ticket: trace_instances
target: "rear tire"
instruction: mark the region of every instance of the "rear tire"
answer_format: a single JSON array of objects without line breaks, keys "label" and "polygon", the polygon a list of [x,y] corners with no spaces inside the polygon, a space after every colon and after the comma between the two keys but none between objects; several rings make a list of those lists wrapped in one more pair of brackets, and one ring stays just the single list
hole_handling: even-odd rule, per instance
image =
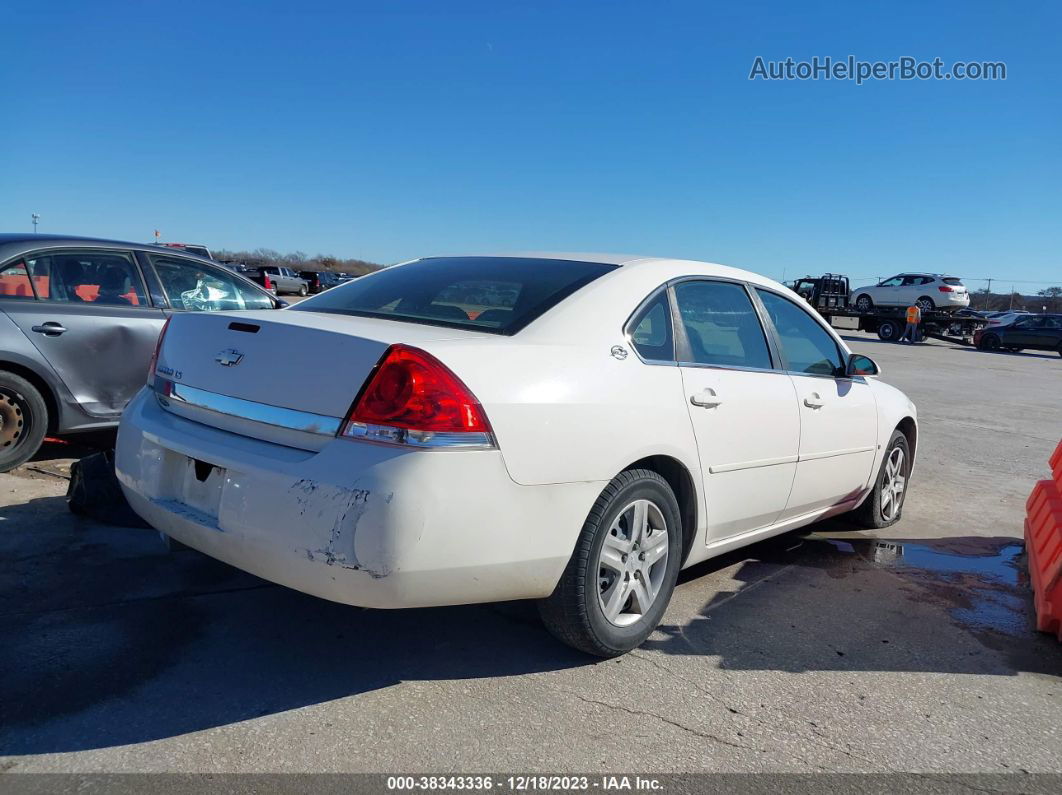
[{"label": "rear tire", "polygon": [[[876,476],[874,488],[860,507],[855,510],[854,517],[858,523],[868,528],[879,529],[895,524],[902,517],[902,510],[909,483],[911,460],[909,445],[906,437],[900,430],[894,430],[881,465]],[[897,475],[903,480],[897,481]]]},{"label": "rear tire", "polygon": [[989,333],[991,334],[984,334],[981,339],[979,344],[979,348],[984,351],[998,351],[1000,346],[1000,341],[998,335]]},{"label": "rear tire", "polygon": [[890,320],[885,320],[880,323],[877,330],[878,337],[884,341],[896,341],[902,333],[897,323]]},{"label": "rear tire", "polygon": [[859,296],[856,301],[856,307],[858,311],[865,312],[870,311],[873,306],[873,302],[870,296],[864,294]]},{"label": "rear tire", "polygon": [[[587,517],[572,556],[552,595],[539,602],[539,613],[547,629],[561,642],[592,655],[608,658],[619,656],[641,645],[659,624],[673,592],[683,555],[680,509],[672,489],[660,475],[650,470],[638,469],[623,471],[603,490]],[[651,557],[663,554],[653,563]]]},{"label": "rear tire", "polygon": [[298,294],[303,297],[307,296],[308,290],[307,292],[307,287],[304,285],[299,288]]},{"label": "rear tire", "polygon": [[38,451],[44,439],[48,424],[48,408],[40,392],[30,383],[23,378],[10,372],[0,371],[0,472],[5,472],[26,462]]}]

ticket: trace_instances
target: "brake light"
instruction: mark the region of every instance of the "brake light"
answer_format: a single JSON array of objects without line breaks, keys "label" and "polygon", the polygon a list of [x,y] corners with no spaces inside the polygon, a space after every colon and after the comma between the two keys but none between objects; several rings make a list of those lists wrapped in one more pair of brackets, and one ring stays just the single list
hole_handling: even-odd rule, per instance
[{"label": "brake light", "polygon": [[153,353],[150,360],[147,376],[147,386],[154,386],[155,372],[163,341],[169,325],[172,318],[167,317],[157,339]]},{"label": "brake light", "polygon": [[948,286],[938,286],[938,290],[943,293],[950,293],[956,291],[952,287]]},{"label": "brake light", "polygon": [[357,397],[341,433],[345,436],[426,447],[454,446],[494,447],[490,425],[479,401],[456,375],[431,354],[411,346],[395,343],[387,350]]},{"label": "brake light", "polygon": [[268,290],[272,288],[272,284],[268,273],[263,273],[263,286]]}]

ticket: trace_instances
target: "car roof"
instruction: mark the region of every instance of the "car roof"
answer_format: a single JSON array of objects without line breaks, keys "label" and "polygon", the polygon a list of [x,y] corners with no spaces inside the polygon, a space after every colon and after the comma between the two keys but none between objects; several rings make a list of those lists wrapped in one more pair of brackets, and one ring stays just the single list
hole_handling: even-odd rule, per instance
[{"label": "car roof", "polygon": [[142,243],[81,236],[22,233],[0,233],[0,260],[5,260],[9,256],[37,248],[68,247],[84,246],[89,247],[108,247],[113,246],[158,252],[172,255],[177,254],[210,263],[219,264],[207,258],[189,251],[175,247],[159,246],[149,243]]}]

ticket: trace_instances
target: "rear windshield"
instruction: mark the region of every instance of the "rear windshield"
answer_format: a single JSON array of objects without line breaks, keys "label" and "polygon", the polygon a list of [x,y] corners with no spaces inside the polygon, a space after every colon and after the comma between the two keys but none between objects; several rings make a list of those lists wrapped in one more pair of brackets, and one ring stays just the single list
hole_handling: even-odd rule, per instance
[{"label": "rear windshield", "polygon": [[388,269],[343,285],[292,307],[287,311],[311,311],[383,318],[512,335],[571,294],[617,266],[598,263],[548,259],[485,257],[462,258],[431,258]]},{"label": "rear windshield", "polygon": [[946,277],[941,280],[948,285],[962,285],[961,279],[954,277]]}]

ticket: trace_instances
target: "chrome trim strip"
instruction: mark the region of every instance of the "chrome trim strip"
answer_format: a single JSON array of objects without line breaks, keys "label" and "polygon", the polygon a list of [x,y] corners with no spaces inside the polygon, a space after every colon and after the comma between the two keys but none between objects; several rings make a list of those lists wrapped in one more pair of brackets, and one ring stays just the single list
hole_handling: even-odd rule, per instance
[{"label": "chrome trim strip", "polygon": [[689,362],[679,361],[678,366],[686,368],[711,369],[731,371],[771,373],[785,375],[789,373],[780,369],[770,368],[762,368],[745,366],[716,364],[695,362]]},{"label": "chrome trim strip", "polygon": [[875,446],[845,449],[809,454],[787,456],[743,462],[710,466],[709,473],[714,474],[724,473],[748,469],[757,468],[815,460],[869,452],[874,452]]},{"label": "chrome trim strip", "polygon": [[197,388],[156,377],[155,391],[160,404],[168,409],[167,401],[172,400],[181,404],[276,427],[328,436],[335,436],[342,422],[340,418],[310,413],[237,398]]},{"label": "chrome trim strip", "polygon": [[346,424],[339,437],[396,445],[410,446],[419,448],[476,450],[493,449],[497,446],[492,433],[488,432],[440,432],[418,431],[390,426],[351,421]]},{"label": "chrome trim strip", "polygon": [[863,453],[876,451],[874,446],[863,447],[837,450],[808,454],[803,454],[799,456],[799,462],[808,461]]},{"label": "chrome trim strip", "polygon": [[709,473],[714,474],[737,471],[746,469],[759,468],[783,464],[789,464],[798,462],[798,456],[795,455],[728,464],[718,465],[709,467]]}]

